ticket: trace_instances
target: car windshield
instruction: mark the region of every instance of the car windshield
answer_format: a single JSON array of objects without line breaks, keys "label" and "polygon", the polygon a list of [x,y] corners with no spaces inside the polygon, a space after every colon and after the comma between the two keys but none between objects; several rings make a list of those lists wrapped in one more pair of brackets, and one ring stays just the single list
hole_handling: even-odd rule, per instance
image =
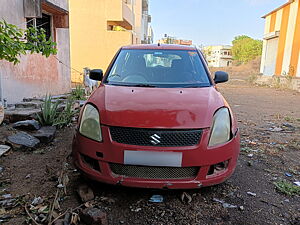
[{"label": "car windshield", "polygon": [[128,86],[153,87],[206,87],[211,86],[210,80],[208,74],[198,53],[196,50],[188,51],[190,50],[121,50],[110,71],[104,82],[104,83],[113,85]]}]

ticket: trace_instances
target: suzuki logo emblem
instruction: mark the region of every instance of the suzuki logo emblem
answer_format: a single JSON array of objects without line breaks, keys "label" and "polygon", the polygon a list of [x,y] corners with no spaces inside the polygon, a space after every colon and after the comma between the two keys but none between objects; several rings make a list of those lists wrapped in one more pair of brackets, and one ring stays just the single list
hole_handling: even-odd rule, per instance
[{"label": "suzuki logo emblem", "polygon": [[159,135],[155,134],[151,136],[150,135],[150,140],[151,144],[156,145],[160,144],[161,143],[161,139],[160,141],[161,137]]}]

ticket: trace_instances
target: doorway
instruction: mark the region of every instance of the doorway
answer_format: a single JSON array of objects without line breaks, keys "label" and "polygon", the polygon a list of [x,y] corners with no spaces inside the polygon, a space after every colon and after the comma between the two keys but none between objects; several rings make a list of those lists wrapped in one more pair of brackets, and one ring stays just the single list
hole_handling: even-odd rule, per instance
[{"label": "doorway", "polygon": [[264,70],[263,74],[266,75],[272,76],[275,75],[276,62],[277,56],[278,44],[279,38],[277,37],[278,38],[274,38],[267,40],[266,50],[265,61]]}]

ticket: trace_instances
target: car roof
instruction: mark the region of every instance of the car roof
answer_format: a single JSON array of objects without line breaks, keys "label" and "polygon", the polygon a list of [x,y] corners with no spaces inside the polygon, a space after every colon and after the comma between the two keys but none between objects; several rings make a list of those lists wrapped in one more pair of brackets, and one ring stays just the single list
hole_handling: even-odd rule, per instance
[{"label": "car roof", "polygon": [[130,45],[122,47],[122,49],[128,49],[128,50],[132,49],[149,50],[147,49],[164,50],[196,50],[196,47],[182,45],[164,44],[142,44],[138,45]]}]

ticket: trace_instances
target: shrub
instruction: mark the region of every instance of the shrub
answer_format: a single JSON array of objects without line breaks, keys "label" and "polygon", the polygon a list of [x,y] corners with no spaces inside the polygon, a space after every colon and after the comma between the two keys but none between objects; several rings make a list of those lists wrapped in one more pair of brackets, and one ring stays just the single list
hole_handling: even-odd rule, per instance
[{"label": "shrub", "polygon": [[75,89],[72,90],[72,98],[75,100],[84,100],[86,99],[85,95],[85,91],[82,87],[81,85],[76,85]]},{"label": "shrub", "polygon": [[63,111],[59,113],[53,124],[59,128],[65,127],[65,126],[69,125],[72,121],[73,116],[76,114],[76,111],[72,109],[74,102],[72,98],[69,98]]},{"label": "shrub", "polygon": [[59,128],[66,126],[72,122],[72,119],[76,112],[73,108],[74,101],[71,96],[67,101],[66,105],[63,110],[64,111],[58,112],[58,105],[59,105],[58,101],[54,103],[52,97],[47,95],[44,102],[41,107],[41,111],[42,110],[40,114],[37,114],[38,121],[39,121],[41,125],[46,126],[56,126]]},{"label": "shrub", "polygon": [[51,96],[47,95],[46,96],[44,102],[41,106],[41,113],[39,114],[37,114],[38,121],[39,121],[41,125],[46,126],[51,126],[53,125],[56,118],[57,118],[57,114],[58,102],[53,103],[52,100],[53,100]]}]

